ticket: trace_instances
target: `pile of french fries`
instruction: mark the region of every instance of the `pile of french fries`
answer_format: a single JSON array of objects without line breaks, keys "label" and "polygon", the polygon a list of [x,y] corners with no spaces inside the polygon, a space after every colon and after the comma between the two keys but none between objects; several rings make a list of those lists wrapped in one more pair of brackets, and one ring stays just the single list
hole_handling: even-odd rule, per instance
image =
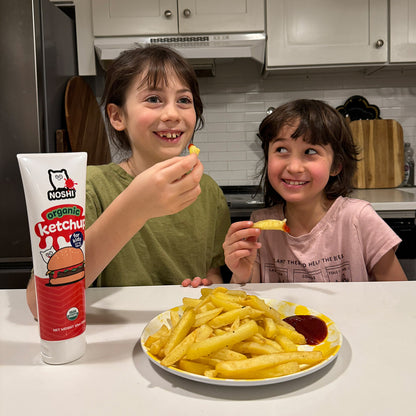
[{"label": "pile of french fries", "polygon": [[298,346],[306,343],[304,336],[283,320],[279,312],[266,304],[264,300],[240,290],[229,290],[223,287],[214,288],[202,288],[200,299],[184,298],[182,307],[170,310],[170,325],[164,324],[143,342],[149,353],[158,359],[163,366],[172,366],[188,372],[213,378],[228,379],[262,379],[292,374],[319,363],[324,359],[321,351],[299,351]]}]

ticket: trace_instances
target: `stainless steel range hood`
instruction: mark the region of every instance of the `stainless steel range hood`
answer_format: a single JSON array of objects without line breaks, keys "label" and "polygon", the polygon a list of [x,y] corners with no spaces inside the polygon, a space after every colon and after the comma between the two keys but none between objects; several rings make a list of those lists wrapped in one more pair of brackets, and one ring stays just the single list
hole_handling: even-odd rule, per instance
[{"label": "stainless steel range hood", "polygon": [[124,50],[141,46],[143,47],[150,44],[159,44],[169,46],[173,48],[192,63],[199,65],[204,62],[208,63],[220,59],[228,59],[249,58],[255,60],[263,65],[265,58],[265,45],[266,37],[264,33],[251,33],[249,34],[214,34],[178,35],[138,37],[96,37],[94,40],[94,46],[98,58],[104,68]]}]

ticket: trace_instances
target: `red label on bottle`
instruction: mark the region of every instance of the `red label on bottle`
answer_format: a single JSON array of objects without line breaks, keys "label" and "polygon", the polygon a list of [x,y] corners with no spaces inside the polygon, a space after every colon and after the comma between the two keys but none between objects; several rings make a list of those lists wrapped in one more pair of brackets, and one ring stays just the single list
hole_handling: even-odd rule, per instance
[{"label": "red label on bottle", "polygon": [[43,340],[50,341],[59,341],[75,337],[83,333],[86,328],[85,305],[85,281],[84,279],[62,285],[53,285],[49,283],[49,279],[36,277],[36,290],[40,331],[40,336]]}]

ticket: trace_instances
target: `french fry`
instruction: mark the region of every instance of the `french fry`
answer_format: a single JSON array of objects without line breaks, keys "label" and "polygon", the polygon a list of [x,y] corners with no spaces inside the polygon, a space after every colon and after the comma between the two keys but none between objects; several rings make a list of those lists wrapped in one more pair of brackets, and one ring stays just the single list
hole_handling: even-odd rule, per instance
[{"label": "french fry", "polygon": [[297,351],[295,352],[286,352],[264,355],[262,355],[245,360],[233,361],[224,361],[217,364],[216,369],[219,376],[227,378],[236,378],[247,377],[254,372],[289,362],[294,361],[300,364],[318,364],[323,358],[321,351]]},{"label": "french fry", "polygon": [[217,307],[221,307],[226,311],[230,311],[230,310],[243,308],[243,305],[239,304],[240,303],[235,302],[233,298],[230,299],[220,295],[222,294],[214,294],[214,293],[209,296],[211,296],[211,300],[214,304]]},{"label": "french fry", "polygon": [[200,299],[196,299],[187,297],[183,297],[182,300],[184,306],[186,307],[190,307],[194,308],[198,306],[201,302],[201,300]]},{"label": "french fry", "polygon": [[246,308],[241,307],[227,311],[209,321],[209,325],[213,328],[220,328],[227,325],[231,324],[237,319],[243,319],[248,317],[253,318],[257,318],[261,316],[263,312],[254,309],[250,307],[244,307]]},{"label": "french fry", "polygon": [[223,361],[242,360],[247,359],[247,357],[243,354],[237,352],[233,350],[231,350],[227,348],[223,348],[209,355],[213,358],[215,358]]},{"label": "french fry", "polygon": [[[300,365],[296,362],[290,362],[282,364],[273,367],[267,368],[250,373],[250,379],[262,379],[276,377],[280,377],[298,372],[301,370]],[[248,378],[245,374],[240,375],[242,376],[235,378]]]},{"label": "french fry", "polygon": [[236,344],[232,346],[232,350],[243,354],[260,355],[267,354],[272,354],[278,352],[274,347],[265,343],[262,343],[250,341],[247,341]]},{"label": "french fry", "polygon": [[185,356],[190,347],[195,341],[196,334],[195,331],[189,334],[178,344],[162,359],[161,364],[165,366],[170,366],[174,364]]},{"label": "french fry", "polygon": [[295,373],[300,371],[300,366],[298,362],[294,361],[291,361],[286,363],[278,365],[274,367],[264,369],[258,371],[255,375],[256,378],[262,378],[279,377]]},{"label": "french fry", "polygon": [[193,309],[186,309],[184,313],[175,327],[173,328],[171,333],[165,346],[164,351],[165,356],[169,354],[171,350],[183,340],[188,333],[193,324],[195,320],[195,313]]},{"label": "french fry", "polygon": [[178,365],[180,369],[191,373],[202,375],[208,370],[212,370],[214,368],[213,367],[206,364],[200,363],[183,359],[179,361]]},{"label": "french fry", "polygon": [[178,323],[180,319],[179,312],[176,308],[170,311],[170,317],[172,328],[174,328]]},{"label": "french fry", "polygon": [[245,305],[250,306],[255,309],[263,311],[266,317],[269,317],[279,324],[283,322],[280,313],[268,305],[261,299],[256,296],[250,295],[246,297],[245,304]]},{"label": "french fry", "polygon": [[252,336],[258,331],[258,327],[255,321],[251,321],[239,327],[235,332],[223,334],[215,337],[212,337],[198,343],[193,344],[189,349],[186,355],[186,359],[192,360],[204,356],[208,355],[220,349],[228,346],[233,345],[243,340]]},{"label": "french fry", "polygon": [[222,292],[222,293],[226,293],[229,291],[225,288],[220,286],[219,287],[213,288],[209,288],[205,287],[201,288],[201,296],[204,297],[209,296],[210,294]]},{"label": "french fry", "polygon": [[292,352],[297,351],[297,345],[290,339],[284,335],[278,334],[275,338],[276,341],[280,344],[284,351],[288,352]]},{"label": "french fry", "polygon": [[150,347],[150,345],[158,340],[163,336],[164,336],[168,335],[170,331],[168,327],[166,325],[162,325],[162,327],[156,332],[148,337],[145,343],[146,348],[147,347]]},{"label": "french fry", "polygon": [[194,327],[198,327],[212,320],[216,317],[222,312],[223,308],[216,308],[207,311],[198,313],[195,317],[195,321],[193,325]]},{"label": "french fry", "polygon": [[193,144],[189,144],[188,149],[190,154],[194,154],[199,155],[200,151],[200,149],[196,146]]},{"label": "french fry", "polygon": [[203,324],[195,330],[196,334],[195,342],[199,342],[204,340],[210,337],[213,332],[213,329],[209,326],[205,324]]},{"label": "french fry", "polygon": [[277,326],[274,320],[271,318],[266,317],[264,320],[264,324],[265,336],[268,338],[272,338],[277,334],[278,330]]},{"label": "french fry", "polygon": [[296,344],[298,345],[302,345],[306,344],[306,340],[305,337],[294,329],[285,326],[279,325],[276,326],[277,334],[278,334],[286,336],[288,338]]},{"label": "french fry", "polygon": [[217,371],[214,369],[209,369],[204,372],[204,376],[211,378],[213,378],[217,377]]},{"label": "french fry", "polygon": [[255,222],[252,226],[254,228],[258,228],[262,230],[278,230],[286,232],[290,232],[290,230],[287,224],[286,225],[287,220],[286,219],[282,220],[278,220],[270,219],[268,220],[263,220]]}]

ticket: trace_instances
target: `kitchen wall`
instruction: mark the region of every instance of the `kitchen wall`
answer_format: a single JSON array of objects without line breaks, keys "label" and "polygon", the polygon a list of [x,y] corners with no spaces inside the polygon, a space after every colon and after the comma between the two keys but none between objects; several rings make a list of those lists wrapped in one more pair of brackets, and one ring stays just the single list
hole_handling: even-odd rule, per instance
[{"label": "kitchen wall", "polygon": [[323,100],[335,107],[343,104],[351,95],[361,95],[380,108],[380,117],[386,119],[394,119],[400,122],[403,128],[404,140],[411,142],[416,152],[416,69],[406,68],[395,68],[346,69],[311,71],[309,73],[292,71],[278,72],[266,77],[261,76],[261,70],[255,62],[247,60],[216,64],[216,76],[211,78],[200,78],[201,95],[204,103],[205,127],[195,135],[195,142],[201,149],[200,157],[204,164],[205,172],[212,176],[220,185],[246,185],[257,184],[256,172],[261,160],[261,151],[256,134],[260,122],[266,115],[266,110],[271,106],[275,107],[288,101],[299,98],[311,98]]}]

